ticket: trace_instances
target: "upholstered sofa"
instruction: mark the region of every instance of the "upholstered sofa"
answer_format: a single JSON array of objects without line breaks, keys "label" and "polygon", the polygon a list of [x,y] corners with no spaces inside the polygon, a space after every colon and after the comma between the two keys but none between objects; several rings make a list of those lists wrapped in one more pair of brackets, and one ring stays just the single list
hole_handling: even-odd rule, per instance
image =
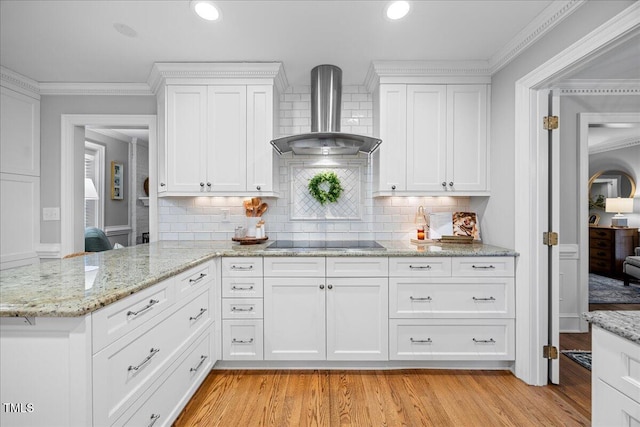
[{"label": "upholstered sofa", "polygon": [[640,246],[635,249],[635,256],[627,256],[623,264],[624,280],[624,285],[628,287],[630,279],[640,280]]}]

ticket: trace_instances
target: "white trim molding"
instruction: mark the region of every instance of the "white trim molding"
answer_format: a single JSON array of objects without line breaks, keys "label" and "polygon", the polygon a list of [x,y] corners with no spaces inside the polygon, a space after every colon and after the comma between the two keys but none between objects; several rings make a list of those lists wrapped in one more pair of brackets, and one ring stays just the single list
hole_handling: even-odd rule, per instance
[{"label": "white trim molding", "polygon": [[105,226],[104,229],[105,235],[108,237],[112,236],[127,235],[132,231],[132,227],[129,225],[119,225],[115,226]]},{"label": "white trim molding", "polygon": [[576,260],[580,258],[579,249],[580,248],[578,244],[559,244],[560,260]]},{"label": "white trim molding", "polygon": [[619,96],[622,95],[640,95],[640,79],[569,79],[562,82],[558,85],[558,91],[560,96],[611,95]]},{"label": "white trim molding", "polygon": [[36,248],[36,252],[40,259],[58,259],[62,257],[59,243],[40,243]]},{"label": "white trim molding", "polygon": [[288,84],[283,65],[281,62],[250,63],[244,62],[212,63],[200,63],[174,62],[172,63],[154,63],[147,81],[148,85],[153,93],[157,93],[162,84],[169,80],[173,83],[178,83],[178,81],[188,79],[194,81],[191,79],[241,79],[272,80],[280,92],[284,92]]},{"label": "white trim molding", "polygon": [[0,83],[2,86],[20,93],[35,99],[40,99],[40,94],[38,82],[0,65]]},{"label": "white trim molding", "polygon": [[623,138],[625,139],[606,141],[598,144],[597,146],[589,147],[588,152],[590,154],[596,154],[619,149],[628,148],[635,146],[640,145],[640,138],[636,137]]},{"label": "white trim molding", "polygon": [[102,95],[125,96],[153,96],[154,94],[150,89],[148,83],[52,83],[44,82],[39,84],[40,91],[38,92],[42,95]]},{"label": "white trim molding", "polygon": [[[542,227],[546,222],[548,212],[541,212],[539,201],[547,198],[547,191],[544,185],[546,177],[541,174],[548,159],[536,156],[538,124],[542,119],[537,110],[538,92],[543,89],[569,75],[580,67],[623,42],[640,33],[640,2],[636,2],[517,81],[515,85],[515,162],[516,166],[515,177],[515,216],[524,227],[515,227],[515,250],[520,253],[516,277],[519,291],[516,297],[516,335],[530,338],[517,341],[515,375],[531,385],[547,385],[547,361],[542,358],[542,345],[548,342],[547,322],[549,315],[546,303],[549,297],[547,286],[539,277],[539,272],[547,268],[546,260],[540,253]],[[587,224],[585,214],[583,222]],[[580,206],[587,206],[583,201]]]}]

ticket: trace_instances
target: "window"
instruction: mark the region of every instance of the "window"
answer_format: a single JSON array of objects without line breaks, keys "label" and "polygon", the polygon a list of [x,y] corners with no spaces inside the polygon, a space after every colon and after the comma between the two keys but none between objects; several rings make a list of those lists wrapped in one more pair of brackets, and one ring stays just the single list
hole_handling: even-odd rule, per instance
[{"label": "window", "polygon": [[85,153],[84,157],[85,177],[91,179],[98,193],[98,200],[84,200],[85,227],[92,227],[103,228],[104,206],[104,187],[105,183],[104,172],[105,147],[101,145],[92,143],[87,141],[85,144]]}]

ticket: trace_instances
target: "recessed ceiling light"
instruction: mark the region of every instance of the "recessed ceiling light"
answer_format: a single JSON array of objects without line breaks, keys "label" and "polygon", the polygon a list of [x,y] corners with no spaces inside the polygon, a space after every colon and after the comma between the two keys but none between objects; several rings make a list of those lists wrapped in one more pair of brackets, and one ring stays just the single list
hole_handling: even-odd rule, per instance
[{"label": "recessed ceiling light", "polygon": [[192,9],[197,15],[203,19],[210,21],[214,21],[219,20],[221,15],[218,9],[213,2],[206,0],[192,0],[190,4]]},{"label": "recessed ceiling light", "polygon": [[410,5],[408,1],[393,1],[387,6],[386,11],[386,15],[389,19],[393,20],[397,20],[402,18],[407,15],[410,9]]}]

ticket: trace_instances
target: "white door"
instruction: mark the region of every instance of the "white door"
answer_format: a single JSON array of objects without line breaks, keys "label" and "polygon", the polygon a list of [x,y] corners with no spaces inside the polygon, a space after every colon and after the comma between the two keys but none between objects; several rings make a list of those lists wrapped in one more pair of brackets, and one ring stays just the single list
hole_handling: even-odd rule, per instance
[{"label": "white door", "polygon": [[207,130],[207,86],[169,86],[167,92],[167,191],[174,192],[195,192],[205,190],[199,185],[206,180],[206,152]]},{"label": "white door", "polygon": [[247,171],[247,191],[269,192],[274,190],[273,175],[274,151],[269,141],[273,138],[273,87],[268,85],[247,86],[247,151],[246,155]]},{"label": "white door", "polygon": [[446,161],[447,151],[446,128],[446,107],[447,93],[445,85],[408,85],[407,90],[407,154],[406,158],[407,170],[407,190],[429,191],[433,192],[446,190],[446,186],[441,185],[446,181]]},{"label": "white door", "polygon": [[327,278],[327,360],[388,360],[388,278],[372,277],[368,278]]},{"label": "white door", "polygon": [[487,185],[487,85],[447,85],[447,171],[446,186],[449,191],[486,191]]},{"label": "white door", "polygon": [[264,278],[264,352],[265,360],[325,360],[326,356],[325,337],[325,278]]},{"label": "white door", "polygon": [[208,90],[208,133],[207,156],[207,186],[211,191],[220,192],[246,192],[247,176],[246,162],[247,156],[247,91],[246,86],[210,86]]}]

